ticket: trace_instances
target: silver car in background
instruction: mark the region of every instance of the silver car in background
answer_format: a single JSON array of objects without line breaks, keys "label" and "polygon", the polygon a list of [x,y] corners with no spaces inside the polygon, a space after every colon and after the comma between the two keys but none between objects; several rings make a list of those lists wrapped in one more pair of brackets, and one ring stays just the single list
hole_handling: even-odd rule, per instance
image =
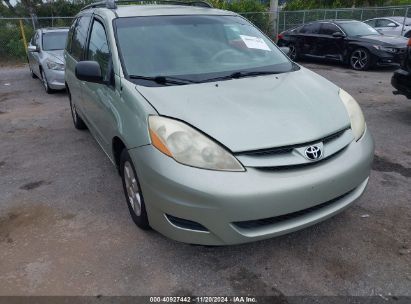
[{"label": "silver car in background", "polygon": [[65,89],[64,74],[65,64],[63,55],[68,32],[68,28],[46,28],[42,29],[38,29],[33,36],[28,47],[28,61],[31,74],[33,78],[40,78],[47,93],[50,93],[54,90],[60,90]]},{"label": "silver car in background", "polygon": [[411,39],[411,18],[405,18],[400,16],[394,17],[386,17],[370,19],[365,21],[364,22],[377,30],[381,33],[386,35],[397,36],[404,36]]}]

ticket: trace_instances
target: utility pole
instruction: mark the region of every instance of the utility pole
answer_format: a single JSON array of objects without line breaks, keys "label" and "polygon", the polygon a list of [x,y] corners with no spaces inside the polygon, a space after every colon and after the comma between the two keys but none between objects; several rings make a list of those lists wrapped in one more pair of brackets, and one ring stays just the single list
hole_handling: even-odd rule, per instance
[{"label": "utility pole", "polygon": [[278,27],[277,29],[278,21],[278,15],[279,17],[278,10],[278,1],[280,0],[270,0],[270,9],[269,20],[272,32],[270,34],[273,36],[270,38],[275,39],[277,39],[276,35],[278,34]]}]

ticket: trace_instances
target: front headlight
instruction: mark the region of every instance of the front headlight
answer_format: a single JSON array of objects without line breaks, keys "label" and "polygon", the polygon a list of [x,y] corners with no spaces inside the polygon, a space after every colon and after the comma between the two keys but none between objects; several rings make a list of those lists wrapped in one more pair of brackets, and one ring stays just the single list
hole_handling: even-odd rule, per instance
[{"label": "front headlight", "polygon": [[243,167],[237,159],[230,153],[222,147],[198,131],[184,123],[176,120],[160,116],[149,116],[148,120],[150,137],[153,146],[163,153],[171,157],[178,162],[185,165],[205,169],[225,171],[245,171]]},{"label": "front headlight", "polygon": [[391,47],[387,47],[376,45],[374,45],[374,48],[378,49],[378,50],[387,52],[394,53],[396,52],[396,48]]},{"label": "front headlight", "polygon": [[47,66],[49,69],[63,71],[65,67],[64,64],[56,62],[49,60],[47,60]]},{"label": "front headlight", "polygon": [[339,92],[340,99],[341,99],[348,113],[351,123],[351,128],[353,132],[356,141],[358,141],[362,136],[365,131],[365,120],[361,109],[359,105],[352,96],[342,89],[340,89]]}]

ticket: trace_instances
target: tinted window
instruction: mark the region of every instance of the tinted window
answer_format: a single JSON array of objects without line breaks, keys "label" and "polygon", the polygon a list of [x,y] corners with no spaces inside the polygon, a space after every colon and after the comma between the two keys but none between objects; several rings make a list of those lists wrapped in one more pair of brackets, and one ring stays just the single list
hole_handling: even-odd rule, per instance
[{"label": "tinted window", "polygon": [[83,52],[85,48],[86,41],[88,29],[91,17],[89,16],[83,16],[81,17],[80,17],[76,25],[73,35],[71,49],[71,54],[76,60],[80,60],[82,56]]},{"label": "tinted window", "polygon": [[100,65],[102,73],[106,81],[108,79],[108,75],[110,59],[110,53],[107,40],[105,31],[103,26],[100,22],[95,20],[93,24],[90,36],[88,51],[87,55],[87,59],[93,61],[97,61]]},{"label": "tinted window", "polygon": [[42,42],[43,50],[47,51],[58,50],[63,50],[65,46],[67,37],[67,31],[61,31],[57,32],[49,32],[43,33],[42,38]]},{"label": "tinted window", "polygon": [[300,31],[300,33],[309,34],[317,34],[319,33],[320,25],[319,23],[311,23],[311,24],[304,25]]},{"label": "tinted window", "polygon": [[68,34],[67,42],[66,47],[66,49],[70,54],[71,50],[72,40],[74,29],[76,25],[78,19],[75,19],[70,28]]},{"label": "tinted window", "polygon": [[364,22],[370,26],[375,27],[376,23],[376,20],[369,20]]},{"label": "tinted window", "polygon": [[391,26],[394,22],[388,19],[378,19],[376,23],[376,27],[389,27],[390,24]]},{"label": "tinted window", "polygon": [[357,21],[353,21],[351,22],[340,22],[339,25],[344,31],[348,36],[357,36],[376,35],[380,35],[380,33],[376,30],[368,25],[362,22]]},{"label": "tinted window", "polygon": [[330,35],[330,36],[337,32],[341,32],[341,31],[336,25],[329,23],[322,23],[320,33],[324,35]]}]

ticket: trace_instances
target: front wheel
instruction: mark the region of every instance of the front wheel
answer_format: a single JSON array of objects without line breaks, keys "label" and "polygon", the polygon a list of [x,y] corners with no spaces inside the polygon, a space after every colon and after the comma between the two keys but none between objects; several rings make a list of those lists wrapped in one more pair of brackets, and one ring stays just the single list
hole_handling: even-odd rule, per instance
[{"label": "front wheel", "polygon": [[299,56],[296,45],[292,43],[291,42],[288,46],[290,50],[289,51],[289,55],[288,55],[291,60],[293,61],[297,61],[299,58]]},{"label": "front wheel", "polygon": [[350,60],[350,66],[355,70],[366,70],[370,68],[371,64],[371,59],[370,54],[367,49],[362,48],[358,48],[351,53]]},{"label": "front wheel", "polygon": [[134,165],[129,154],[125,148],[121,153],[120,162],[120,172],[122,179],[123,184],[123,188],[127,203],[130,214],[135,224],[140,228],[144,230],[148,230],[150,228],[147,214],[143,196]]},{"label": "front wheel", "polygon": [[45,74],[44,70],[42,68],[41,73],[41,80],[43,85],[46,92],[46,93],[50,94],[54,91],[49,87],[48,81]]}]

